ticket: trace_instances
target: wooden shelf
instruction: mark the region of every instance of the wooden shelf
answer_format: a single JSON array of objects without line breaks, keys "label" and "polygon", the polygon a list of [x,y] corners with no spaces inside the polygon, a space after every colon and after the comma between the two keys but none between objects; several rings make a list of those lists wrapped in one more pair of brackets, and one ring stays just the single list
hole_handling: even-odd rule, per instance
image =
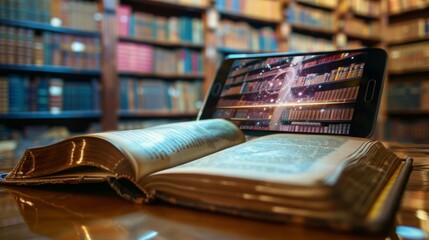
[{"label": "wooden shelf", "polygon": [[388,110],[387,113],[389,116],[396,117],[429,117],[429,110],[415,109],[406,109],[402,110]]},{"label": "wooden shelf", "polygon": [[177,12],[179,10],[183,11],[201,13],[206,10],[209,6],[204,6],[189,4],[183,4],[177,3],[170,1],[148,0],[120,0],[121,4],[130,4],[134,6],[147,7],[156,8],[160,8],[172,10]]},{"label": "wooden shelf", "polygon": [[379,19],[381,16],[372,15],[359,13],[355,12],[352,12],[353,16],[355,16],[355,17],[364,19],[369,20],[375,20],[373,21],[379,20]]},{"label": "wooden shelf", "polygon": [[170,80],[174,80],[178,79],[183,80],[202,79],[204,78],[204,76],[201,72],[201,74],[179,74],[159,73],[142,73],[128,72],[120,71],[119,74],[121,76],[128,76],[144,78],[152,78]]},{"label": "wooden shelf", "polygon": [[398,76],[409,74],[414,74],[416,73],[425,74],[429,73],[429,66],[418,66],[420,67],[411,68],[400,70],[389,70],[389,74],[391,75]]},{"label": "wooden shelf", "polygon": [[46,23],[42,23],[27,21],[16,20],[0,19],[0,24],[4,24],[12,26],[28,28],[36,30],[53,32],[67,34],[83,36],[90,37],[100,37],[102,33],[95,31],[90,31],[75,29],[63,27],[57,27],[50,25]]},{"label": "wooden shelf", "polygon": [[319,4],[311,2],[301,0],[297,0],[296,2],[302,5],[311,7],[319,9],[328,11],[332,11],[336,9],[335,8],[336,6],[331,7],[331,6]]},{"label": "wooden shelf", "polygon": [[294,30],[300,31],[313,36],[320,37],[320,35],[323,35],[325,37],[331,37],[336,34],[339,31],[335,30],[322,29],[316,26],[304,25],[305,24],[295,23],[290,23],[290,27]]},{"label": "wooden shelf", "polygon": [[360,35],[361,34],[351,33],[346,31],[345,34],[349,37],[356,40],[360,40],[364,42],[368,42],[374,44],[375,44],[381,41],[381,37],[376,37],[376,38],[368,36]]},{"label": "wooden shelf", "polygon": [[237,12],[230,11],[226,10],[222,10],[218,9],[218,11],[221,16],[221,17],[228,18],[238,21],[244,21],[249,22],[258,25],[276,25],[280,23],[282,21],[279,19],[272,19],[259,17]]},{"label": "wooden shelf", "polygon": [[399,41],[391,41],[387,40],[388,45],[393,46],[398,45],[402,45],[421,42],[427,41],[429,40],[429,36],[424,36],[426,37],[409,38],[404,39]]},{"label": "wooden shelf", "polygon": [[203,44],[200,44],[188,42],[175,42],[162,40],[150,39],[145,39],[130,37],[121,37],[123,36],[119,37],[119,41],[131,42],[145,44],[149,44],[154,46],[172,48],[187,48],[198,49],[200,50],[204,48]]},{"label": "wooden shelf", "polygon": [[0,67],[0,71],[8,71],[6,72],[12,71],[16,72],[37,73],[42,73],[47,74],[51,73],[64,74],[80,75],[95,76],[100,76],[101,72],[99,70],[79,69],[77,68],[61,66],[48,66],[26,65],[13,65],[1,64]]},{"label": "wooden shelf", "polygon": [[28,120],[35,119],[73,119],[80,118],[78,119],[87,118],[89,119],[94,118],[100,118],[101,116],[101,112],[99,111],[63,111],[58,113],[44,112],[22,112],[14,113],[0,114],[0,120],[11,120],[24,119]]},{"label": "wooden shelf", "polygon": [[389,14],[389,18],[392,20],[394,19],[401,18],[414,17],[419,14],[426,13],[429,9],[429,4],[426,5],[421,7],[419,7],[406,9],[405,11],[392,13]]}]

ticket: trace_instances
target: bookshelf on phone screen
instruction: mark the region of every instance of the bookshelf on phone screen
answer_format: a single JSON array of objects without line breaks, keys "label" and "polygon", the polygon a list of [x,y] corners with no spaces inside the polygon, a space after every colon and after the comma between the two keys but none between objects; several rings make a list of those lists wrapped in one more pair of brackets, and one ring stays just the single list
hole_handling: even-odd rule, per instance
[{"label": "bookshelf on phone screen", "polygon": [[385,51],[378,49],[356,50],[299,54],[288,54],[234,55],[224,60],[211,89],[204,108],[200,114],[200,118],[223,118],[231,120],[248,133],[279,132],[310,133],[344,135],[366,137],[370,135],[374,126],[381,93],[386,57]]}]

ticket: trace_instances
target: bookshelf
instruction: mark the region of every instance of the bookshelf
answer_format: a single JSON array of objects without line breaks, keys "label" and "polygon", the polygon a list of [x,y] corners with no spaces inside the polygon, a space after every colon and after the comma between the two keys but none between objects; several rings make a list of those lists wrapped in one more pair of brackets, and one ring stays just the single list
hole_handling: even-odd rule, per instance
[{"label": "bookshelf", "polygon": [[337,49],[337,47],[334,40],[339,30],[338,14],[336,9],[337,1],[325,1],[303,0],[292,0],[288,2],[284,8],[284,18],[282,32],[283,38],[287,39],[285,50],[290,51],[304,52],[307,51],[328,51]]},{"label": "bookshelf", "polygon": [[[357,96],[360,78],[363,72],[364,54],[335,54],[335,55],[315,57],[311,56],[303,57],[301,62],[289,57],[282,57],[265,60],[255,60],[241,63],[234,68],[225,85],[215,112],[216,116],[232,120],[243,129],[262,130],[274,129],[286,131],[338,134],[347,133],[350,129],[351,117],[353,113],[353,105]],[[286,87],[285,79],[296,79]],[[289,69],[289,71],[279,71],[279,69]],[[299,75],[295,76],[298,71]]]},{"label": "bookshelf", "polygon": [[429,3],[423,2],[393,0],[389,2],[389,13],[388,18],[389,24],[386,42],[389,48],[390,53],[389,64],[389,84],[387,90],[388,102],[386,131],[386,139],[394,141],[420,143],[429,141],[428,133],[429,121],[429,82],[427,76],[429,72],[429,62],[426,56],[429,45]]},{"label": "bookshelf", "polygon": [[[92,0],[58,1],[48,9],[49,0],[28,2],[24,1],[6,1],[0,5],[0,135],[11,136],[9,128],[21,129],[34,124],[63,125],[77,129],[81,132],[90,129],[104,130],[125,129],[152,125],[156,122],[180,121],[192,119],[196,116],[200,103],[218,68],[220,59],[229,54],[281,51],[318,51],[366,47],[378,47],[389,48],[390,54],[389,81],[379,119],[388,140],[421,141],[408,136],[386,134],[394,129],[415,129],[412,125],[424,127],[429,118],[427,106],[427,58],[416,63],[408,59],[422,59],[422,55],[428,48],[428,4],[402,0],[361,0],[357,1],[337,0],[208,0],[195,1],[183,0]],[[51,110],[49,106],[35,106],[27,103],[37,98],[36,90],[45,88],[51,79],[57,89],[62,87],[61,106]],[[74,89],[85,88],[88,96],[71,96]],[[9,85],[12,81],[12,89],[21,89],[28,85],[28,94],[21,91],[11,94]],[[14,94],[32,96],[25,100],[9,99]],[[71,99],[90,99],[89,103],[79,103],[71,107],[65,105],[79,102]],[[24,14],[27,8],[35,9],[33,15]],[[68,4],[68,11],[57,3]],[[58,101],[58,96],[53,96],[53,104]],[[11,44],[11,39],[16,39],[18,43]],[[12,57],[7,51],[17,52]],[[15,101],[10,111],[10,101]],[[81,22],[90,17],[91,21]],[[147,104],[152,100],[157,104]],[[72,44],[77,51],[72,50]],[[78,122],[79,127],[73,127]]]},{"label": "bookshelf", "polygon": [[[102,9],[97,1],[76,1],[70,2],[52,1],[1,1],[0,6],[0,91],[1,95],[0,112],[0,139],[8,139],[13,137],[13,129],[18,129],[21,136],[31,135],[32,129],[43,128],[42,126],[55,126],[59,124],[69,126],[71,130],[78,132],[87,132],[91,125],[101,121],[101,95],[102,75],[101,66],[102,58],[100,22]],[[70,12],[63,11],[66,7]]]},{"label": "bookshelf", "polygon": [[119,106],[117,113],[119,121],[118,127],[122,129],[128,129],[136,123],[138,119],[153,119],[174,121],[181,120],[187,120],[195,118],[202,100],[202,85],[204,81],[205,60],[203,56],[204,50],[204,25],[202,20],[208,5],[208,1],[191,2],[187,1],[143,1],[123,0],[118,3],[116,15],[117,27],[116,64],[117,78],[119,89],[119,94],[118,98]]}]

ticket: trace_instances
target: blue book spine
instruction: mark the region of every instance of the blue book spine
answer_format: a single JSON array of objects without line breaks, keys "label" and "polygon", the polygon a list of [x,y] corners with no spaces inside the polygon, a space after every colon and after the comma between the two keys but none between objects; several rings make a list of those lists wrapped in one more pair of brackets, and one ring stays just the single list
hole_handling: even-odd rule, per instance
[{"label": "blue book spine", "polygon": [[128,30],[130,38],[131,37],[135,37],[135,33],[136,23],[134,14],[133,13],[130,17],[129,22],[129,30]]},{"label": "blue book spine", "polygon": [[49,83],[47,78],[41,78],[40,81],[38,88],[38,111],[40,112],[44,112],[49,110]]},{"label": "blue book spine", "polygon": [[100,96],[101,98],[100,89],[99,80],[95,78],[91,79],[91,91],[90,89],[92,96],[93,99],[92,104],[92,110],[98,111],[99,109],[100,111]]},{"label": "blue book spine", "polygon": [[25,90],[23,80],[20,76],[15,75],[11,75],[8,77],[9,83],[9,112],[13,113],[16,112],[22,112],[24,108],[25,103],[24,98],[25,93],[24,92]]},{"label": "blue book spine", "polygon": [[128,84],[129,80],[124,78],[121,78],[120,81],[120,109],[123,110],[127,110],[129,105],[128,100],[127,92],[128,90]]}]

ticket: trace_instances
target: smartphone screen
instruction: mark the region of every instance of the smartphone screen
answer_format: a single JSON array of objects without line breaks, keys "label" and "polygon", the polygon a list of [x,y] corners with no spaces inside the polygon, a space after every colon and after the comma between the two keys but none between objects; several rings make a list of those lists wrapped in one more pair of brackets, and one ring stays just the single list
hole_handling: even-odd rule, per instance
[{"label": "smartphone screen", "polygon": [[[372,131],[377,112],[381,91],[386,58],[384,50],[369,49],[359,50],[297,54],[272,55],[268,54],[262,55],[244,56],[240,55],[232,56],[224,61],[220,69],[199,118],[223,118],[231,120],[241,129],[249,133],[280,132],[326,134],[362,136],[367,137]],[[377,65],[375,59],[382,60]]]}]

